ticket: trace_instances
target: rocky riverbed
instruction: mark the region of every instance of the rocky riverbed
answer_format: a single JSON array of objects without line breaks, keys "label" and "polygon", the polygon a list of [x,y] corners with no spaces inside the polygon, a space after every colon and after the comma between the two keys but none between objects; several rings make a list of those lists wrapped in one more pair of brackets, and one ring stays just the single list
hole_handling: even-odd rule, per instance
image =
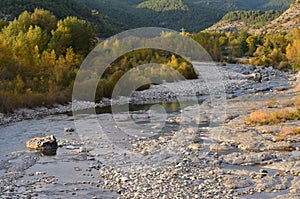
[{"label": "rocky riverbed", "polygon": [[[219,115],[221,123],[211,124],[216,107],[212,107],[211,99],[206,97],[204,103],[187,107],[176,113],[169,114],[167,118],[161,117],[154,118],[150,124],[153,135],[147,133],[145,129],[134,129],[139,132],[132,133],[133,129],[125,113],[105,114],[93,116],[83,114],[77,123],[84,124],[85,133],[77,131],[74,124],[74,117],[67,115],[50,115],[39,119],[17,122],[0,127],[1,133],[11,133],[19,131],[22,135],[16,133],[20,138],[12,141],[10,145],[24,145],[11,151],[1,148],[0,173],[0,194],[2,198],[299,198],[300,186],[300,135],[290,135],[279,141],[278,136],[283,124],[286,128],[299,126],[299,121],[288,121],[282,124],[259,126],[251,126],[245,122],[245,118],[253,111],[269,107],[273,110],[289,105],[299,92],[299,76],[287,74],[270,68],[260,68],[263,76],[262,83],[246,80],[245,76],[256,70],[251,66],[229,65],[218,68],[224,75],[224,82],[226,94],[226,110]],[[150,103],[162,101],[173,101],[174,94],[184,96],[196,96],[209,94],[202,79],[186,81],[174,84],[168,83],[164,86],[153,86],[150,90],[134,93],[131,100],[138,103]],[[54,134],[57,139],[59,147],[55,156],[44,156],[37,152],[25,150],[25,143],[30,138]],[[145,125],[151,116],[148,111],[141,110],[130,115],[138,123]],[[93,119],[98,119],[103,126],[101,130],[94,128]],[[64,127],[75,128],[76,132],[64,132]],[[165,128],[160,127],[160,118],[164,118]],[[16,112],[16,120],[21,120]],[[117,117],[119,122],[115,123]]]}]

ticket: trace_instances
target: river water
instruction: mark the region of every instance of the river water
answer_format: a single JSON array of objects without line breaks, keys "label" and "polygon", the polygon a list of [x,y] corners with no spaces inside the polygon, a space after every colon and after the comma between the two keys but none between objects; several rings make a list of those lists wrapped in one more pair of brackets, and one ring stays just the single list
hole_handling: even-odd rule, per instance
[{"label": "river water", "polygon": [[[72,128],[76,129],[74,117],[71,112],[46,116],[28,120],[17,122],[4,126],[0,126],[0,178],[1,192],[9,189],[10,183],[14,183],[20,189],[14,189],[14,194],[18,193],[20,197],[37,194],[38,198],[43,198],[62,197],[68,198],[76,195],[77,198],[93,196],[113,197],[115,193],[108,193],[96,186],[90,186],[98,184],[99,178],[97,169],[93,169],[96,162],[95,156],[84,153],[79,153],[75,150],[90,150],[92,146],[85,142],[87,135],[90,141],[95,134],[92,123],[96,120],[100,121],[105,121],[114,117],[120,119],[118,123],[126,129],[132,129],[131,124],[133,123],[142,128],[145,126],[159,126],[163,122],[163,126],[159,129],[159,133],[167,133],[178,128],[177,123],[164,123],[168,118],[178,115],[184,107],[194,104],[195,103],[187,100],[186,102],[172,102],[153,105],[119,105],[115,110],[120,110],[120,112],[111,113],[111,107],[96,108],[96,115],[86,115],[91,110],[83,110],[76,113],[77,117],[76,123],[84,123],[84,127],[86,131],[94,132],[91,134],[83,134],[76,132],[64,133],[64,128]],[[58,148],[56,156],[44,156],[38,152],[26,150],[26,141],[36,137],[43,137],[50,135],[54,135],[63,147]],[[104,154],[109,152],[112,145],[106,139],[104,143],[100,143],[101,148],[97,150],[93,150],[95,155]],[[106,131],[114,129],[113,123],[104,122]],[[37,182],[37,178],[48,179],[49,183]],[[121,112],[127,106],[130,112]],[[157,110],[164,109],[159,113],[152,113]],[[29,186],[29,188],[24,189],[24,186]],[[158,115],[162,115],[162,117],[154,117]]]}]

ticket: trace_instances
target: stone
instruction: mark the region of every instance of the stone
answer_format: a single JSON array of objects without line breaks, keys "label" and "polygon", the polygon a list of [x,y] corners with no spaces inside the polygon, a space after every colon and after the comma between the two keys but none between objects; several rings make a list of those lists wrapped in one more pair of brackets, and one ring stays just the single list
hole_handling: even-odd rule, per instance
[{"label": "stone", "polygon": [[70,128],[64,128],[64,132],[74,132],[75,130],[76,129]]},{"label": "stone", "polygon": [[56,139],[52,134],[51,136],[41,137],[37,137],[30,140],[26,142],[26,145],[27,149],[34,150],[39,150],[46,151],[55,150],[59,147],[58,146]]},{"label": "stone", "polygon": [[122,177],[121,176],[120,181],[124,183],[129,181],[130,180],[126,177]]},{"label": "stone", "polygon": [[286,190],[289,186],[290,183],[293,178],[291,177],[267,176],[266,177],[258,179],[255,179],[255,186],[256,190],[264,190],[264,192],[270,193],[275,190]]},{"label": "stone", "polygon": [[275,91],[279,91],[277,92],[284,91],[290,89],[290,86],[280,86],[276,88],[275,87]]},{"label": "stone", "polygon": [[260,82],[262,81],[262,77],[259,69],[255,69],[254,72],[254,73],[247,75],[246,78],[247,79],[249,80],[252,79],[255,81]]},{"label": "stone", "polygon": [[225,176],[224,179],[224,186],[230,189],[234,189],[245,188],[250,186],[254,184],[251,182],[252,181],[244,178],[242,178],[235,176]]},{"label": "stone", "polygon": [[200,144],[198,143],[193,143],[189,145],[188,148],[189,149],[193,151],[200,151]]},{"label": "stone", "polygon": [[293,151],[294,149],[292,144],[291,143],[283,142],[278,142],[274,143],[271,143],[266,146],[265,150],[270,151]]},{"label": "stone", "polygon": [[229,150],[228,146],[219,144],[213,144],[210,146],[210,150],[214,152],[224,152]]},{"label": "stone", "polygon": [[197,115],[196,117],[195,115],[194,122],[199,125],[208,123],[209,121],[209,117],[206,115]]},{"label": "stone", "polygon": [[267,152],[259,153],[254,152],[242,153],[235,152],[227,155],[222,155],[221,157],[226,163],[236,165],[248,165],[246,166],[265,164],[266,162],[270,162],[272,160],[276,159],[276,156],[271,154]]}]

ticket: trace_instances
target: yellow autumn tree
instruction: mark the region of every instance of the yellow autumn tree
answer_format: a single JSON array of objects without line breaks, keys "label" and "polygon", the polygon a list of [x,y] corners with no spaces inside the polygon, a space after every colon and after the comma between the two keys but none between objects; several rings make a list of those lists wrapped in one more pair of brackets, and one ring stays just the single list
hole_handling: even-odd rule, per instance
[{"label": "yellow autumn tree", "polygon": [[293,71],[299,71],[300,69],[300,40],[296,40],[294,39],[292,43],[287,46],[286,52],[286,56],[290,63]]}]

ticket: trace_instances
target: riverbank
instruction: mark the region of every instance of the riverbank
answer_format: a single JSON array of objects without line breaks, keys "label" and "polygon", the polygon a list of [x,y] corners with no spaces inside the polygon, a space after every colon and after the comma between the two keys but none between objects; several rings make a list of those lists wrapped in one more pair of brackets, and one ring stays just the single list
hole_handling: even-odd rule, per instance
[{"label": "riverbank", "polygon": [[[147,138],[133,142],[133,151],[140,153],[145,159],[138,165],[123,166],[100,165],[100,176],[105,179],[101,187],[107,189],[116,190],[123,198],[228,198],[300,198],[300,134],[291,134],[282,139],[278,139],[283,128],[299,127],[298,120],[289,120],[281,123],[258,126],[249,125],[245,120],[252,111],[269,109],[275,112],[287,106],[292,106],[294,100],[300,93],[299,88],[278,89],[273,92],[267,92],[251,93],[227,100],[227,110],[225,124],[198,128],[193,127],[181,129],[165,136],[161,136],[157,139]],[[197,123],[197,117],[173,117],[169,121],[181,121],[187,124]],[[145,157],[152,158],[161,150],[176,153],[170,161],[164,153],[160,153],[160,160],[157,156],[153,161],[146,162]],[[207,112],[203,115],[209,115],[211,108],[206,102],[199,106],[203,112]],[[195,108],[188,107],[186,115],[195,116]]]},{"label": "riverbank", "polygon": [[[228,98],[230,98],[248,93],[262,92],[264,91],[271,92],[277,88],[282,89],[289,88],[290,86],[289,80],[296,80],[297,76],[274,69],[271,67],[267,68],[233,64],[228,64],[225,66],[217,68],[222,78],[222,85],[224,85],[224,92],[226,92]],[[165,83],[161,85],[153,85],[147,90],[134,92],[129,100],[131,103],[138,104],[146,104],[159,103],[165,101],[169,102],[177,100],[178,97],[185,97],[206,96],[210,94],[208,89],[202,77],[198,79],[172,83]],[[103,101],[97,104],[90,102],[76,102],[73,107],[71,102],[64,105],[56,105],[52,108],[41,107],[33,109],[19,109],[10,114],[4,114],[0,113],[0,125],[3,125],[19,121],[37,118],[39,117],[61,113],[72,112],[72,107],[75,111],[99,107],[106,107],[112,104],[123,104],[128,102],[128,99],[122,99],[114,100],[104,99]],[[260,69],[262,74],[263,80],[261,84],[257,84],[257,82],[245,79],[247,75],[253,73],[256,68]]]}]

